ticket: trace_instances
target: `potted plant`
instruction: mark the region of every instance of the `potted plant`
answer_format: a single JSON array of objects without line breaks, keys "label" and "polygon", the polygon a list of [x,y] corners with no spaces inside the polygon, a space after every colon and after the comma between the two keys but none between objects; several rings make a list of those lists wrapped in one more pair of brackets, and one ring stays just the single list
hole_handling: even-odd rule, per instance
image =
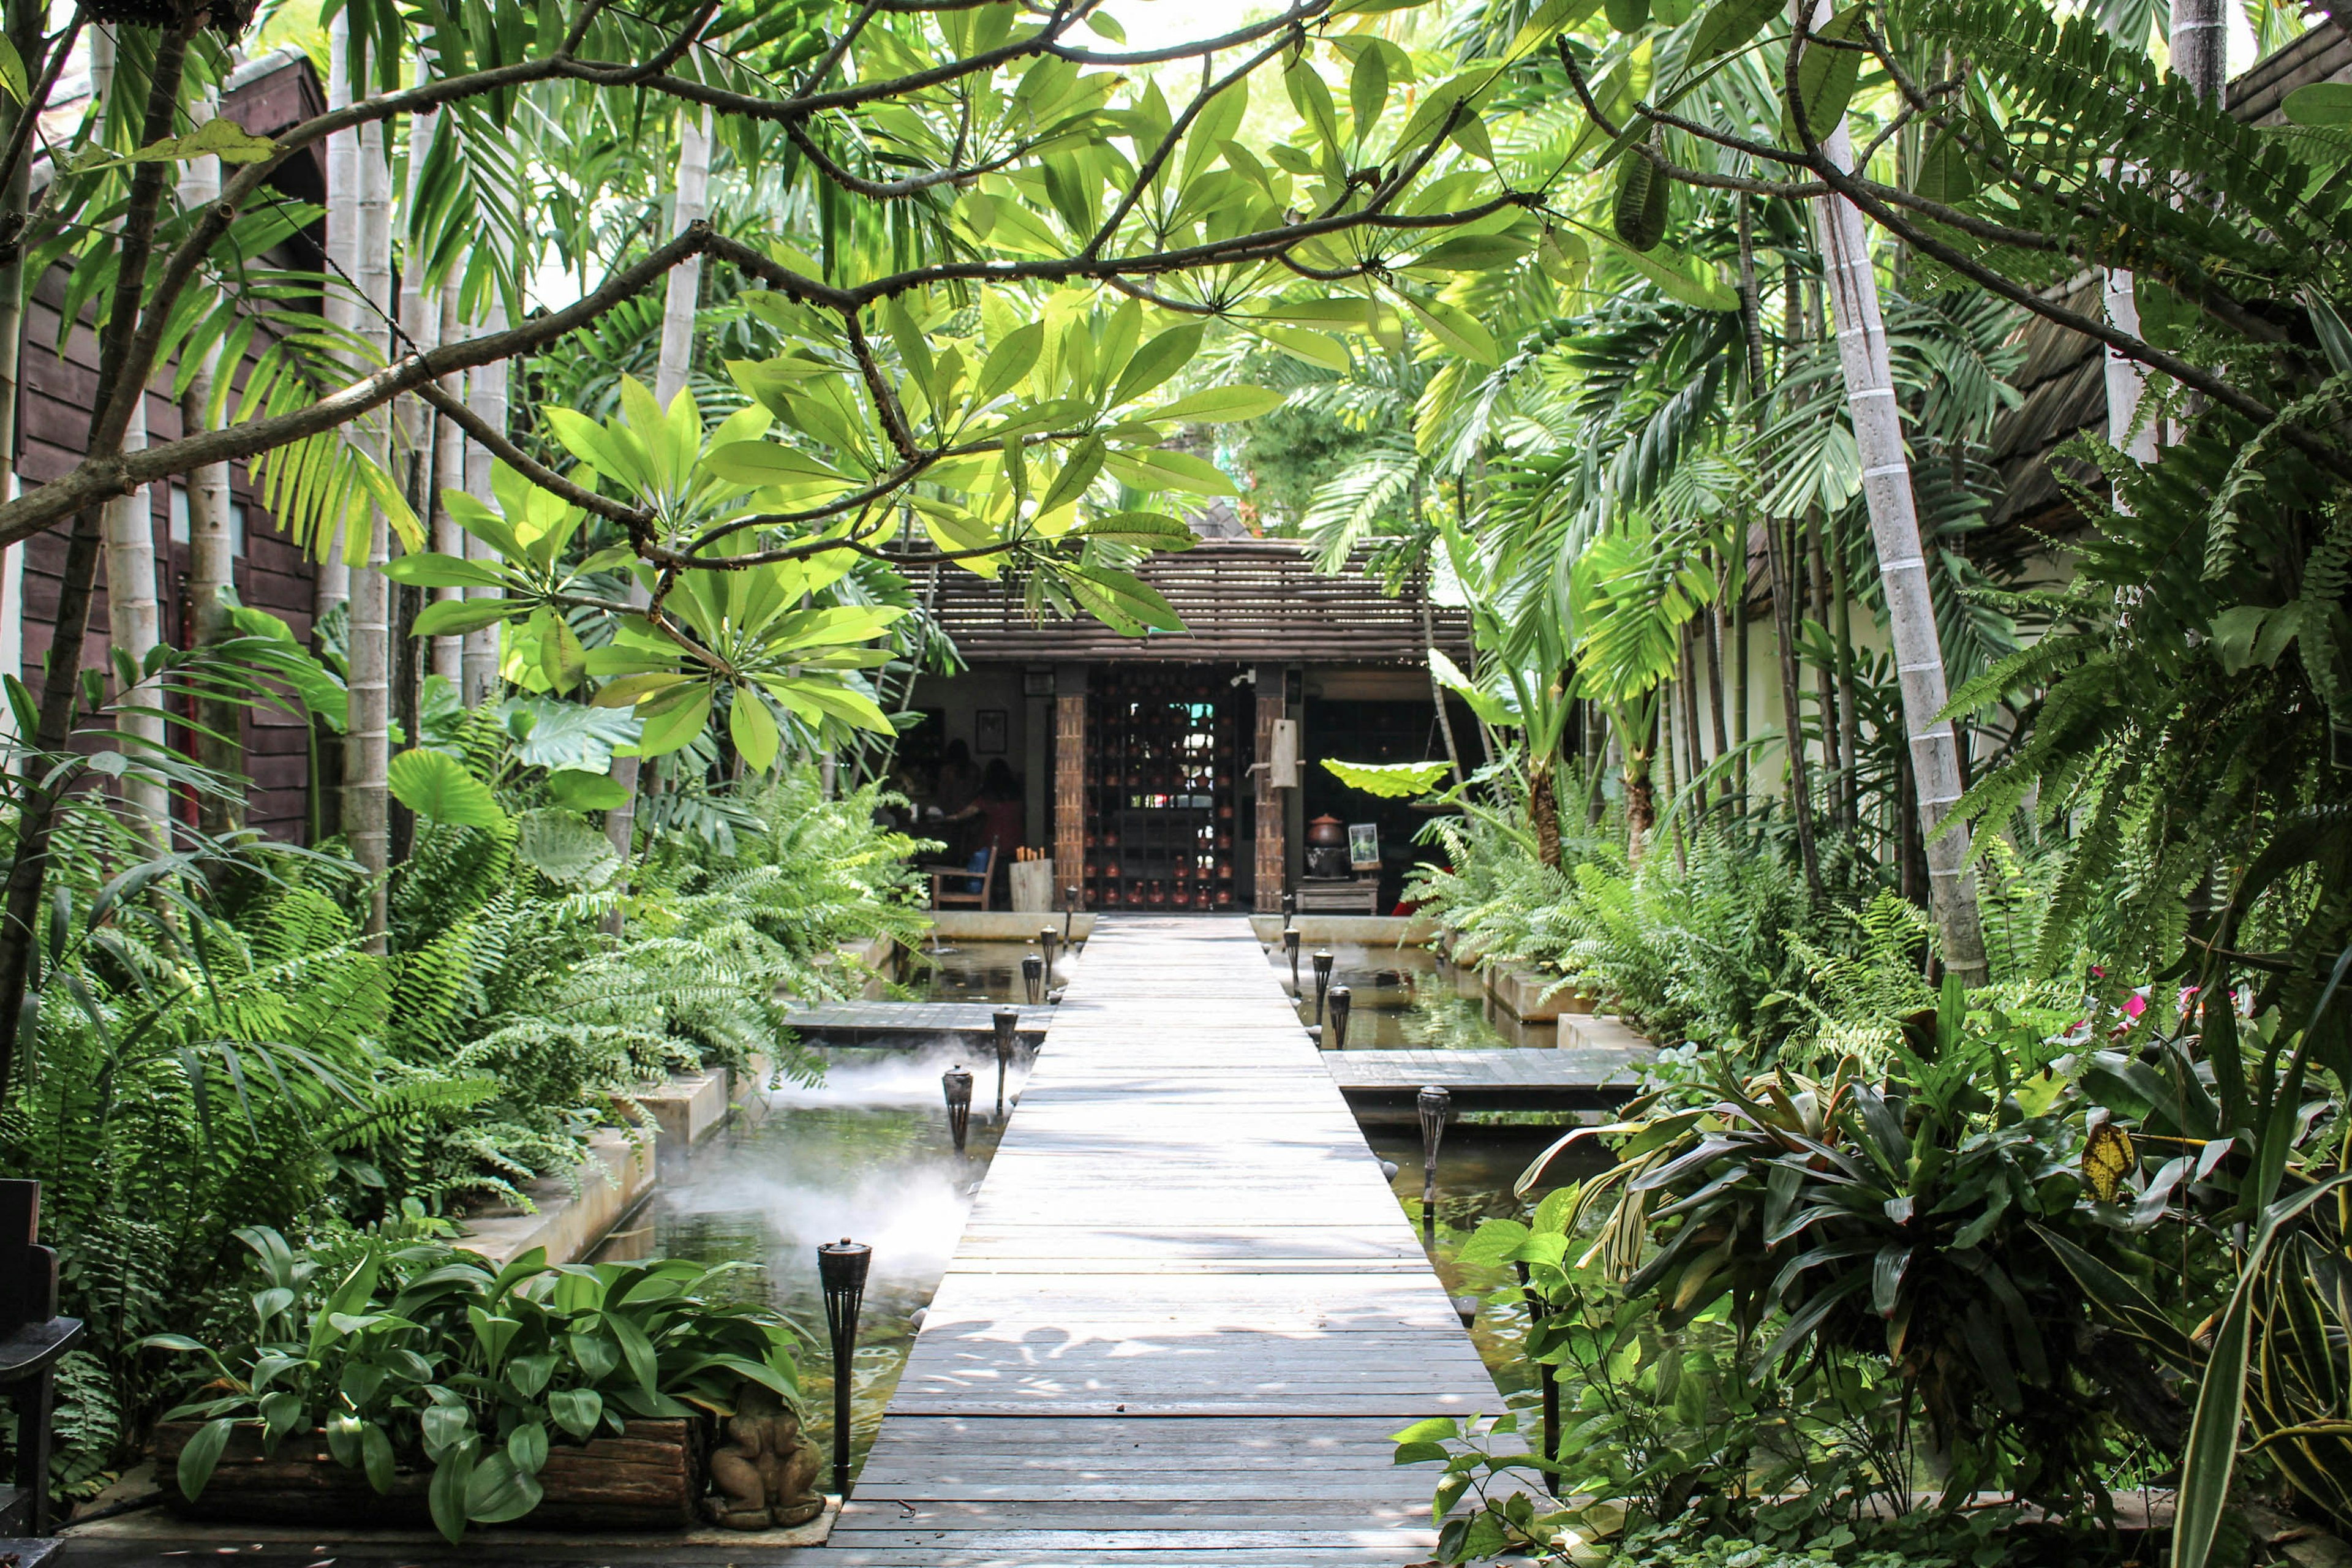
[{"label": "potted plant", "polygon": [[536,1247],[500,1268],[412,1223],[299,1250],[268,1228],[237,1233],[259,1262],[253,1339],[224,1349],[182,1335],[156,1335],[143,1343],[203,1358],[206,1369],[190,1400],[167,1413],[154,1441],[158,1469],[174,1508],[190,1516],[393,1525],[430,1521],[453,1542],[471,1525],[535,1519],[562,1528],[682,1528],[692,1521],[704,1487],[706,1429],[748,1383],[797,1404],[793,1327],[770,1310],[721,1300],[715,1287],[740,1264],[713,1268],[682,1260],[551,1266]]}]

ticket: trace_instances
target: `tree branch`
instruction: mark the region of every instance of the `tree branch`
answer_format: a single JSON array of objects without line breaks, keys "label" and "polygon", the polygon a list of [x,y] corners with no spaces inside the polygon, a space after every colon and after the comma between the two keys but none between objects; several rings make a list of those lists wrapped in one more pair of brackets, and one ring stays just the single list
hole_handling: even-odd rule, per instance
[{"label": "tree branch", "polygon": [[648,288],[676,266],[706,249],[711,237],[707,224],[698,223],[572,304],[501,331],[408,355],[302,408],[142,448],[87,458],[66,476],[0,505],[0,546],[19,542],[84,507],[207,463],[244,460],[338,427],[401,395],[462,370],[516,357],[560,339]]}]

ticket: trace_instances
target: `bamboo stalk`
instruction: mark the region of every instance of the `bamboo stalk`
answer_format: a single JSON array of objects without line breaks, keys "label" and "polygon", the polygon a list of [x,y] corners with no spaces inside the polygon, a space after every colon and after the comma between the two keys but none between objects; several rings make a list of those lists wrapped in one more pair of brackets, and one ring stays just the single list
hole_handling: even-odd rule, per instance
[{"label": "bamboo stalk", "polygon": [[[236,593],[236,555],[227,463],[201,464],[190,471],[186,491],[189,542],[189,639],[196,646],[216,644],[236,634],[231,611]],[[207,698],[198,705],[195,743],[198,761],[216,773],[234,778],[245,773],[241,707],[225,698]],[[207,349],[191,376],[181,406],[183,433],[206,429],[210,405],[220,371],[218,344]],[[221,166],[216,156],[190,159],[183,167],[178,194],[184,211],[197,212],[220,197]],[[247,816],[242,790],[204,795],[197,802],[199,825],[207,834],[223,834],[243,827]],[[214,117],[215,104],[208,99],[194,105],[190,118],[198,124]]]},{"label": "bamboo stalk", "polygon": [[[349,574],[350,619],[348,691],[349,724],[343,752],[342,826],[352,855],[371,877],[365,931],[369,951],[385,951],[387,917],[385,878],[389,868],[390,581],[383,571],[390,555],[390,522],[379,507],[368,508],[363,562]],[[379,357],[390,357],[392,290],[392,176],[380,123],[371,122],[360,132],[357,276],[362,303],[361,330],[370,350]],[[369,460],[390,466],[391,411],[379,408],[360,422],[355,437]]]},{"label": "bamboo stalk", "polygon": [[[1816,199],[1813,209],[1830,289],[1830,300],[1888,617],[1911,759],[1916,770],[1932,910],[1942,938],[1944,963],[1964,985],[1982,984],[1989,975],[1974,884],[1969,870],[1971,839],[1964,822],[1939,833],[1961,794],[1961,770],[1957,733],[1942,714],[1948,686],[1874,275],[1861,213],[1849,201],[1833,196]],[[1843,118],[1823,148],[1834,164],[1850,170],[1854,158]],[[1826,17],[1829,7],[1816,0],[1814,17]]]}]

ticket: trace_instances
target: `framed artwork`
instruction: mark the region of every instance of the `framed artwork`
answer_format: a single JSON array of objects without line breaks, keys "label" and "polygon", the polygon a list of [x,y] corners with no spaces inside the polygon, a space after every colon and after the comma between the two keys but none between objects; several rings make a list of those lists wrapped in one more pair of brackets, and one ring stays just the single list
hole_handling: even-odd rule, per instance
[{"label": "framed artwork", "polygon": [[1381,863],[1377,824],[1352,824],[1348,826],[1349,849],[1351,868],[1358,870],[1380,868]]},{"label": "framed artwork", "polygon": [[1051,697],[1055,695],[1055,673],[1049,668],[1043,669],[1024,669],[1023,676],[1023,690],[1024,697]]},{"label": "framed artwork", "polygon": [[998,709],[982,709],[975,711],[974,752],[979,755],[1003,755],[1008,751],[1008,710]]}]

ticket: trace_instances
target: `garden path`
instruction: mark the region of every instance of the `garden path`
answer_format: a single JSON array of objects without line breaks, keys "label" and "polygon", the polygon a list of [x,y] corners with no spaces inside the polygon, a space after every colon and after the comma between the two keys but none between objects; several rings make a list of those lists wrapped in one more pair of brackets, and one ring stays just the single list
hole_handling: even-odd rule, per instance
[{"label": "garden path", "polygon": [[1344,1102],[1242,917],[1104,917],[1087,945],[908,1360],[871,1454],[822,1562],[833,1565],[1030,1563],[1368,1564],[1429,1558],[1431,1470],[1391,1467],[1390,1434],[1423,1415],[1498,1411],[1503,1404]]}]

